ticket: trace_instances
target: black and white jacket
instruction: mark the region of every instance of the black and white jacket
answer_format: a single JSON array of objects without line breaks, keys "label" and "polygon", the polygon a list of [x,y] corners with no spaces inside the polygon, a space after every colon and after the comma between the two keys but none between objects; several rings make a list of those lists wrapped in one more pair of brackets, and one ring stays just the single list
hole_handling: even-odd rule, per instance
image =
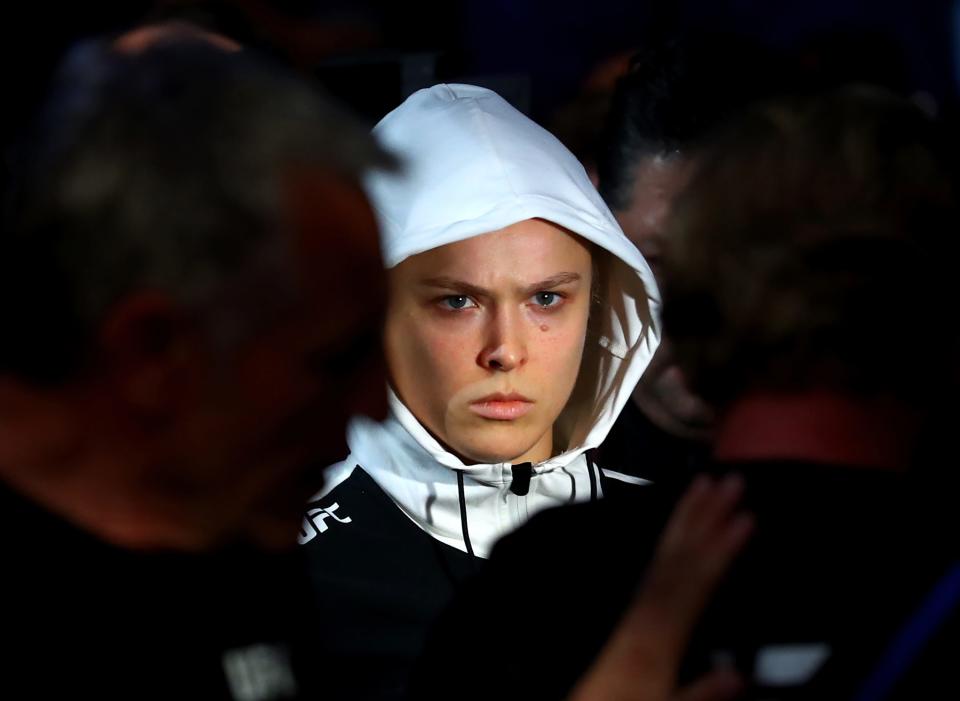
[{"label": "black and white jacket", "polygon": [[[306,551],[316,597],[324,664],[345,672],[337,677],[348,685],[332,692],[335,698],[403,698],[408,674],[420,652],[430,626],[466,580],[478,572],[498,539],[527,521],[533,514],[555,505],[608,498],[642,488],[648,481],[640,476],[606,471],[592,461],[592,451],[574,451],[537,464],[463,465],[455,456],[443,450],[393,395],[391,416],[381,424],[359,419],[350,427],[351,458],[331,468],[329,485],[308,506],[299,538]],[[502,600],[505,613],[522,605],[523,595],[514,591],[490,592]]]},{"label": "black and white jacket", "polygon": [[[388,420],[380,424],[356,418],[348,430],[349,458],[329,469],[327,487],[309,505],[300,537],[311,565],[330,658],[342,668],[356,668],[354,687],[343,691],[348,698],[390,698],[401,694],[407,667],[419,651],[428,626],[462,581],[480,566],[497,541],[548,507],[601,498],[620,488],[636,489],[643,484],[643,464],[631,475],[603,471],[590,457],[606,436],[659,344],[658,291],[651,270],[635,246],[626,238],[579,163],[560,142],[489,90],[463,85],[441,85],[416,93],[375,127],[375,136],[405,162],[402,173],[375,175],[366,187],[380,224],[387,267],[426,250],[491,232],[532,217],[548,220],[591,242],[598,280],[589,336],[575,389],[554,428],[557,454],[538,464],[466,464],[440,444],[392,393]],[[517,593],[490,592],[510,607]]]}]

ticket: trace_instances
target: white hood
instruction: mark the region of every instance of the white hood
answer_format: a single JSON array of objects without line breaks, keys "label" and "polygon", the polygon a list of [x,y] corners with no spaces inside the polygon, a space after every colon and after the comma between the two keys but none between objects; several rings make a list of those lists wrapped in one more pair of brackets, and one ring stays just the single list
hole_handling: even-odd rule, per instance
[{"label": "white hood", "polygon": [[[365,184],[380,225],[386,266],[393,267],[408,257],[439,246],[495,231],[526,219],[541,218],[570,230],[610,253],[601,264],[601,319],[591,319],[600,336],[588,341],[577,386],[558,423],[561,453],[536,466],[527,497],[509,494],[511,465],[466,465],[440,445],[391,392],[391,416],[381,425],[365,420],[354,420],[347,434],[352,456],[329,474],[328,492],[359,463],[409,517],[438,539],[484,557],[495,540],[544,507],[590,497],[589,469],[583,454],[603,441],[659,344],[659,296],[653,274],[636,247],[626,237],[575,157],[554,137],[489,90],[467,85],[439,85],[415,93],[377,125],[373,132],[383,146],[397,154],[405,167],[396,174],[376,173]],[[468,525],[472,544],[464,544],[462,529]],[[469,524],[460,523],[462,509],[467,510]]]}]

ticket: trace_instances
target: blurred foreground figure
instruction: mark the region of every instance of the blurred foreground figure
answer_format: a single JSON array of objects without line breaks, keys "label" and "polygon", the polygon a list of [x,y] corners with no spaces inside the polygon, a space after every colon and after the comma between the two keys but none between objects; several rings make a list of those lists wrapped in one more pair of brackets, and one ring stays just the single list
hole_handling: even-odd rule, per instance
[{"label": "blurred foreground figure", "polygon": [[31,144],[22,152],[0,256],[4,334],[0,350],[0,515],[6,564],[4,582],[5,683],[30,698],[55,698],[62,690],[86,698],[187,698],[256,700],[298,698],[310,685],[296,666],[299,571],[295,542],[303,502],[323,483],[319,467],[340,455],[347,416],[358,413],[383,416],[385,382],[378,341],[385,289],[374,221],[357,183],[368,170],[388,164],[366,134],[298,79],[239,53],[228,53],[201,39],[157,42],[125,56],[104,43],[79,46],[63,64]]},{"label": "blurred foreground figure", "polygon": [[[725,121],[758,100],[780,93],[789,87],[789,72],[776,54],[736,36],[724,34],[695,35],[651,40],[631,60],[629,70],[617,83],[601,141],[598,158],[598,189],[626,234],[644,255],[661,281],[663,249],[668,243],[668,223],[674,204],[690,180],[703,142]],[[714,419],[712,409],[689,390],[673,355],[670,340],[665,338],[599,452],[599,461],[621,471],[642,464],[642,476],[656,483],[664,471],[693,470],[709,458],[709,441]]]},{"label": "blurred foreground figure", "polygon": [[[672,219],[664,265],[665,329],[692,388],[719,410],[712,471],[744,486],[744,504],[756,517],[756,533],[693,631],[687,656],[650,666],[650,649],[638,649],[634,669],[622,644],[624,627],[604,646],[645,573],[667,512],[685,485],[659,484],[623,500],[569,507],[542,514],[495,549],[487,571],[444,621],[432,642],[418,683],[423,697],[439,698],[455,684],[459,661],[481,659],[508,639],[511,653],[499,655],[496,675],[479,675],[457,687],[458,698],[491,698],[497,688],[519,698],[564,698],[586,670],[579,698],[660,699],[666,695],[642,695],[649,675],[669,673],[682,683],[720,664],[734,668],[747,686],[742,699],[904,699],[955,698],[960,688],[953,661],[957,645],[960,580],[950,464],[929,465],[920,458],[940,440],[934,428],[956,397],[957,296],[951,279],[958,252],[952,190],[934,124],[908,102],[862,87],[818,98],[759,107],[725,131],[707,152]],[[504,611],[495,592],[513,592],[512,606]],[[651,620],[661,624],[675,615],[667,608]],[[625,628],[648,625],[626,618]]]}]

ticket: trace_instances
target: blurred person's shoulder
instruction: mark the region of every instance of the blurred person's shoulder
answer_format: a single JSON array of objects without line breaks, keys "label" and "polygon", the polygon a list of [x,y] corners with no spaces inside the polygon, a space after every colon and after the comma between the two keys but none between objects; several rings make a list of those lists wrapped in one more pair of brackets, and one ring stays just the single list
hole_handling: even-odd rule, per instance
[{"label": "blurred person's shoulder", "polygon": [[[597,630],[584,637],[599,639],[629,600],[656,546],[657,540],[672,509],[688,480],[677,477],[671,480],[624,490],[613,497],[548,509],[536,515],[524,526],[502,539],[495,547],[483,575],[489,584],[510,582],[511,586],[538,591],[539,613],[527,612],[532,625],[536,620],[548,631],[556,625],[552,613],[562,608],[572,595],[597,614],[595,620]],[[571,614],[570,620],[582,624],[582,613]],[[551,586],[552,582],[562,582],[562,586]]]},{"label": "blurred person's shoulder", "polygon": [[[537,559],[585,557],[599,561],[616,554],[625,545],[654,540],[673,504],[685,485],[689,483],[690,475],[686,473],[661,481],[644,484],[629,484],[630,489],[619,489],[597,500],[554,507],[536,514],[527,524],[502,539],[494,549],[491,560],[511,558],[528,558],[527,551],[534,551]],[[605,483],[609,484],[608,471],[601,467],[601,471],[607,476]]]},{"label": "blurred person's shoulder", "polygon": [[208,552],[186,553],[126,549],[109,544],[5,486],[0,484],[0,523],[5,561],[4,631],[0,645],[4,652],[7,688],[24,688],[37,698],[85,691],[97,698],[172,698],[187,695],[227,698],[248,680],[280,684],[291,699],[308,690],[310,682],[294,660],[299,642],[299,612],[307,590],[296,551],[268,552],[240,544]]},{"label": "blurred person's shoulder", "polygon": [[[780,688],[818,698],[851,697],[948,572],[960,559],[948,501],[937,483],[909,474],[858,467],[785,461],[726,463],[723,468],[746,476],[745,505],[757,518],[756,532],[702,618],[686,663],[692,679],[720,658],[736,665],[750,682],[757,699]],[[943,611],[943,636],[955,638],[955,612]],[[935,663],[937,646],[931,646],[932,658],[926,653],[917,658],[927,664]]]},{"label": "blurred person's shoulder", "polygon": [[[449,698],[449,689],[457,683],[460,659],[481,659],[509,641],[510,650],[523,650],[522,654],[499,655],[495,675],[482,675],[457,693],[463,699],[491,699],[509,688],[515,698],[564,698],[598,652],[632,598],[680,486],[657,484],[632,487],[614,497],[547,509],[498,542],[484,568],[462,588],[433,629],[413,680],[414,698],[433,699]],[[550,670],[548,674],[537,674],[534,670]]]}]

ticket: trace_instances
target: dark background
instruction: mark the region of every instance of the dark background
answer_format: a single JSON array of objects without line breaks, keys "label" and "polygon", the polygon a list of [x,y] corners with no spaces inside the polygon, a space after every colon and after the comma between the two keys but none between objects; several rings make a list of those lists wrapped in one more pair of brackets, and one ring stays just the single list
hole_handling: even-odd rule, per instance
[{"label": "dark background", "polygon": [[664,2],[608,0],[408,0],[404,2],[325,0],[130,0],[124,3],[7,3],[2,12],[5,131],[8,139],[27,121],[55,63],[69,44],[86,35],[117,32],[149,19],[180,17],[192,19],[272,54],[314,76],[373,122],[415,89],[441,81],[475,82],[494,88],[540,122],[564,131],[563,123],[576,122],[584,112],[576,107],[586,95],[606,92],[632,49],[642,46],[647,37],[704,30],[730,32],[786,52],[812,72],[834,83],[857,78],[885,83],[937,109],[953,109],[958,93],[958,59],[957,30],[960,0],[805,0],[794,2],[763,0],[668,0]]}]

